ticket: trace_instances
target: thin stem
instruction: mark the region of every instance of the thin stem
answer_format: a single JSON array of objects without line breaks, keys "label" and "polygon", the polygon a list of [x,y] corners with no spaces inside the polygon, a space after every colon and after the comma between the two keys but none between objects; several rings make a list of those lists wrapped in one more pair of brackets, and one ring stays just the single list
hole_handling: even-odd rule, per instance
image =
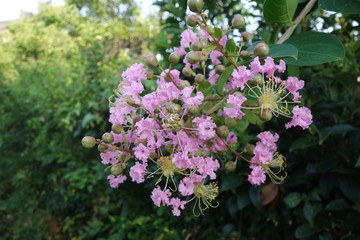
[{"label": "thin stem", "polygon": [[287,29],[286,31],[280,38],[276,43],[278,44],[282,43],[290,37],[297,26],[301,21],[310,11],[315,4],[316,2],[316,0],[310,0],[305,7],[296,18],[294,21],[294,24]]}]

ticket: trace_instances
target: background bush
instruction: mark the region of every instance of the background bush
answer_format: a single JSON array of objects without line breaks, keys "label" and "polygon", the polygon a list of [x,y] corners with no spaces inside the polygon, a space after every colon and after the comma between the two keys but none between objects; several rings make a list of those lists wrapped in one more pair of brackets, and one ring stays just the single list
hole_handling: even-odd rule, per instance
[{"label": "background bush", "polygon": [[[16,22],[10,26],[8,32],[0,36],[0,160],[0,235],[4,239],[295,239],[358,239],[360,234],[357,224],[360,220],[360,177],[359,80],[360,72],[359,15],[328,14],[314,8],[310,16],[296,29],[296,33],[313,30],[330,32],[338,37],[346,47],[346,60],[311,67],[291,68],[292,74],[298,74],[307,82],[302,94],[314,116],[314,125],[306,132],[296,129],[284,132],[283,123],[273,120],[265,125],[280,130],[280,150],[287,158],[287,169],[289,176],[284,184],[278,188],[270,184],[263,187],[254,187],[246,182],[246,165],[239,165],[235,174],[220,170],[220,207],[207,212],[206,216],[197,218],[192,216],[191,210],[186,210],[180,218],[173,217],[168,208],[154,208],[149,196],[152,186],[134,184],[129,181],[116,190],[110,189],[106,179],[106,172],[100,163],[97,151],[81,148],[80,141],[83,135],[100,136],[102,132],[108,131],[108,98],[120,79],[120,72],[150,51],[161,53],[162,58],[166,60],[171,48],[179,45],[180,33],[185,27],[186,1],[156,1],[161,11],[158,19],[140,19],[136,5],[131,1],[99,1],[68,0],[65,7],[42,6],[38,14]],[[241,13],[259,24],[253,40],[262,40],[270,44],[275,42],[282,28],[265,23],[261,17],[262,1],[254,1],[252,10],[244,9],[242,4],[235,1],[205,1],[210,21],[216,25],[227,26],[234,14]],[[240,139],[243,146],[253,138],[258,129],[254,128]],[[124,8],[115,8],[120,2]],[[156,27],[160,21],[160,30]]]}]

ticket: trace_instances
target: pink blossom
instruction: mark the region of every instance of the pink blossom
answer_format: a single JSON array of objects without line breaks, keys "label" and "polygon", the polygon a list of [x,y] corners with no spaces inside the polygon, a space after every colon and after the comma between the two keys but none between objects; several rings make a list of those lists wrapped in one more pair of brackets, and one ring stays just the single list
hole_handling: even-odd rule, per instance
[{"label": "pink blossom", "polygon": [[269,57],[267,57],[264,61],[266,62],[262,66],[259,60],[259,57],[256,57],[250,64],[252,74],[263,73],[263,74],[266,73],[267,75],[267,77],[271,77],[273,78],[275,77],[274,74],[276,70],[279,72],[284,72],[286,67],[284,62],[281,60],[279,64],[280,65],[276,65],[273,58]]},{"label": "pink blossom", "polygon": [[193,87],[186,87],[181,91],[182,99],[184,102],[186,107],[188,106],[197,107],[201,104],[204,98],[204,96],[202,92],[198,91],[196,94],[196,96],[192,97],[191,96],[192,90],[193,92]]},{"label": "pink blossom", "polygon": [[215,124],[210,116],[203,118],[198,117],[193,120],[193,123],[196,123],[197,125],[198,134],[199,138],[203,140],[207,140],[215,136],[215,132],[216,124]]},{"label": "pink blossom", "polygon": [[[210,40],[208,41],[213,41],[215,40],[208,32],[204,30],[200,30],[201,37]],[[224,35],[220,40],[219,42],[222,47],[224,48],[226,47],[226,43],[228,39],[226,35]]]},{"label": "pink blossom", "polygon": [[241,110],[241,106],[247,99],[243,95],[239,94],[237,95],[229,95],[227,102],[228,104],[232,104],[233,106],[232,108],[224,107],[224,115],[229,117],[234,118],[240,119],[245,115]]},{"label": "pink blossom", "polygon": [[259,133],[257,136],[266,147],[270,149],[270,151],[274,151],[276,150],[276,146],[275,141],[276,143],[279,138],[279,135],[276,133],[272,134],[272,133],[268,131],[266,131]]},{"label": "pink blossom", "polygon": [[130,176],[134,182],[139,183],[140,183],[144,182],[144,178],[146,169],[146,164],[141,164],[138,162],[136,162],[134,166],[130,168]]},{"label": "pink blossom", "polygon": [[248,174],[248,181],[253,185],[260,185],[265,182],[266,178],[265,172],[264,171],[261,166],[253,165],[254,164],[250,165],[250,167],[252,170],[250,174],[249,176]]},{"label": "pink blossom", "polygon": [[226,35],[224,35],[220,40],[219,42],[222,47],[225,48],[226,46],[227,41],[228,39]]},{"label": "pink blossom", "polygon": [[135,108],[130,106],[127,104],[125,99],[121,98],[116,98],[115,102],[115,106],[110,108],[110,113],[109,122],[111,122],[113,124],[117,124],[122,125],[127,123],[126,116],[132,112],[135,112],[136,110]]},{"label": "pink blossom", "polygon": [[214,70],[211,70],[209,74],[208,82],[212,85],[214,85],[220,76],[220,75],[215,72],[215,68]]},{"label": "pink blossom", "polygon": [[126,176],[120,175],[116,176],[112,175],[109,175],[107,178],[109,181],[111,187],[114,188],[118,188],[118,185],[124,182],[127,178]]},{"label": "pink blossom", "polygon": [[142,144],[139,144],[139,145],[133,148],[135,157],[140,160],[144,163],[146,163],[147,159],[149,158],[151,153],[150,148],[146,147]]},{"label": "pink blossom", "polygon": [[179,98],[180,94],[180,90],[171,82],[161,85],[156,91],[156,95],[158,99],[158,101],[162,103],[165,102],[171,101]]},{"label": "pink blossom", "polygon": [[114,164],[118,163],[118,158],[120,151],[107,151],[109,152],[101,153],[100,152],[100,156],[102,160],[101,163],[104,164]]},{"label": "pink blossom", "polygon": [[278,139],[279,137],[277,133],[272,134],[271,132],[267,131],[258,134],[258,137],[261,141],[257,142],[254,150],[254,155],[251,161],[255,163],[260,163],[264,164],[270,162],[273,158],[273,154],[275,153],[276,149],[277,148],[275,143]]},{"label": "pink blossom", "polygon": [[305,83],[303,80],[298,80],[298,78],[294,77],[288,77],[288,78],[285,83],[285,86],[288,91],[292,94],[293,94],[293,100],[297,100],[302,96],[297,92],[304,87]]},{"label": "pink blossom", "polygon": [[153,113],[155,109],[161,105],[161,102],[160,102],[156,92],[152,92],[142,97],[141,105],[143,105],[147,111],[151,111],[149,112]]},{"label": "pink blossom", "polygon": [[197,36],[196,35],[192,30],[186,29],[188,30],[184,30],[181,34],[181,39],[180,43],[182,48],[189,48],[191,43],[194,42],[199,41]]},{"label": "pink blossom", "polygon": [[221,64],[221,61],[217,58],[224,55],[219,51],[215,50],[210,53],[210,58],[213,64]]},{"label": "pink blossom", "polygon": [[159,186],[158,186],[152,191],[151,196],[151,198],[156,206],[160,207],[161,203],[165,206],[169,205],[170,202],[169,197],[171,196],[171,192],[168,189],[164,191],[163,192]]},{"label": "pink blossom", "polygon": [[181,82],[180,75],[180,71],[179,71],[175,69],[171,70],[169,69],[165,69],[160,75],[160,77],[158,81],[157,79],[157,83],[160,87],[161,86],[167,83],[168,83],[165,79],[166,76],[172,77],[172,82],[173,82],[177,85],[179,85]]},{"label": "pink blossom", "polygon": [[182,199],[176,198],[171,198],[170,201],[169,205],[172,206],[172,212],[174,216],[180,216],[181,212],[180,209],[182,209],[182,211],[185,207],[184,205],[188,202],[184,201],[180,200]]},{"label": "pink blossom", "polygon": [[220,167],[220,165],[218,161],[216,160],[214,160],[210,157],[205,158],[201,157],[195,157],[191,159],[196,167],[197,168],[197,172],[199,172],[201,176],[205,177],[204,178],[208,176],[211,178],[209,179],[215,179],[216,177],[215,171],[219,169]]},{"label": "pink blossom", "polygon": [[140,82],[147,79],[145,72],[146,71],[143,65],[144,64],[140,64],[136,63],[134,64],[124,72],[122,74],[123,81],[127,83],[138,82]]},{"label": "pink blossom", "polygon": [[294,126],[298,126],[302,127],[303,130],[307,129],[311,124],[312,122],[312,116],[311,112],[308,108],[304,107],[295,106],[292,111],[293,115],[293,117],[291,121],[285,125],[286,129],[287,129]]},{"label": "pink blossom", "polygon": [[175,47],[174,48],[174,53],[179,54],[177,55],[182,56],[186,54],[186,52],[184,48],[180,47],[181,48]]},{"label": "pink blossom", "polygon": [[250,70],[247,70],[245,66],[240,66],[232,72],[232,77],[233,77],[231,81],[232,88],[239,88],[242,90],[244,89],[245,85],[245,83],[253,78],[253,76]]},{"label": "pink blossom", "polygon": [[203,177],[199,175],[195,174],[194,174],[189,177],[184,177],[180,182],[179,187],[179,191],[182,196],[188,196],[193,194],[194,187],[194,183],[201,182],[203,179]]},{"label": "pink blossom", "polygon": [[187,168],[191,168],[193,167],[192,163],[189,158],[187,154],[183,152],[178,152],[174,154],[172,160],[176,167],[185,169]]},{"label": "pink blossom", "polygon": [[154,138],[153,131],[159,129],[159,125],[157,121],[151,118],[145,118],[147,119],[142,119],[134,125],[136,126],[135,133],[138,137],[142,139],[146,139],[150,141],[155,139]]}]

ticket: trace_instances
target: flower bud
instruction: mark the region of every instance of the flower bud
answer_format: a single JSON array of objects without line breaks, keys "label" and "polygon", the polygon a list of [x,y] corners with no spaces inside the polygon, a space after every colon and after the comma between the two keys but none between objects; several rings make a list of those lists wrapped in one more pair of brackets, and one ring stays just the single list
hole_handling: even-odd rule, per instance
[{"label": "flower bud", "polygon": [[165,145],[165,148],[168,153],[173,153],[173,151],[174,149],[172,144],[169,144]]},{"label": "flower bud", "polygon": [[198,109],[198,108],[191,106],[190,105],[187,109],[189,115],[193,115],[192,116],[197,114],[199,112]]},{"label": "flower bud", "polygon": [[249,56],[249,52],[244,50],[242,51],[240,51],[240,55],[243,56]]},{"label": "flower bud", "polygon": [[251,38],[252,40],[252,36],[253,37],[251,33],[247,32],[243,32],[242,34],[241,32],[241,36],[243,39],[243,41],[248,42]]},{"label": "flower bud", "polygon": [[150,158],[153,159],[159,158],[158,157],[158,155],[157,154],[153,152],[153,153],[150,154]]},{"label": "flower bud", "polygon": [[111,174],[116,176],[120,175],[123,171],[124,169],[122,165],[123,164],[118,163],[113,165],[112,164],[111,171],[110,169]]},{"label": "flower bud", "polygon": [[263,78],[262,74],[258,73],[253,77],[253,79],[249,81],[250,86],[261,86],[263,82]]},{"label": "flower bud", "polygon": [[158,67],[159,65],[159,63],[155,56],[151,54],[150,54],[146,56],[145,55],[144,60],[145,64],[149,67]]},{"label": "flower bud", "polygon": [[133,125],[134,125],[142,119],[142,117],[138,115],[134,117],[133,116],[132,123],[133,121]]},{"label": "flower bud", "polygon": [[111,144],[114,140],[114,138],[112,134],[107,132],[108,133],[104,133],[102,136],[102,140],[106,143]]},{"label": "flower bud", "polygon": [[91,147],[95,146],[96,142],[96,139],[93,137],[89,136],[85,136],[85,138],[84,136],[81,142],[83,146],[83,147],[88,148],[93,148]]},{"label": "flower bud", "polygon": [[142,145],[147,146],[147,142],[148,143],[147,139],[145,139],[137,138],[134,143],[136,147],[137,146],[141,144],[144,144]]},{"label": "flower bud", "polygon": [[186,56],[186,60],[191,64],[195,64],[199,62],[201,59],[201,55],[199,51],[190,51]]},{"label": "flower bud", "polygon": [[179,88],[182,90],[183,89],[187,87],[191,86],[190,82],[186,80],[182,80],[184,81],[181,81]]},{"label": "flower bud", "polygon": [[188,4],[190,11],[195,12],[196,12],[200,13],[202,10],[204,6],[204,4],[203,0],[188,0]]},{"label": "flower bud", "polygon": [[225,117],[225,125],[230,128],[235,127],[237,123],[237,121],[235,119],[227,117],[226,119]]},{"label": "flower bud", "polygon": [[205,76],[202,74],[197,74],[195,77],[195,82],[199,84],[203,83],[205,80]]},{"label": "flower bud", "polygon": [[264,110],[261,110],[259,114],[257,114],[261,120],[267,122],[265,121],[270,121],[272,118],[272,113],[271,111],[267,109],[262,109]]},{"label": "flower bud", "polygon": [[265,43],[260,43],[256,44],[256,45],[254,49],[254,54],[257,56],[262,57],[266,57],[268,54],[270,50],[268,45]]},{"label": "flower bud", "polygon": [[121,133],[123,129],[122,125],[118,124],[114,124],[114,126],[113,124],[111,128],[112,132],[114,132],[116,134],[120,134]]},{"label": "flower bud", "polygon": [[170,72],[166,72],[164,78],[165,81],[168,82],[172,82],[173,78],[173,76]]},{"label": "flower bud", "polygon": [[196,51],[201,51],[203,47],[203,43],[199,41],[194,41],[196,42],[191,43],[190,48],[191,50]]},{"label": "flower bud", "polygon": [[188,67],[184,67],[182,70],[182,74],[187,77],[195,76],[195,74],[192,69]]},{"label": "flower bud", "polygon": [[100,144],[98,146],[98,151],[103,153],[107,151],[108,147],[106,145]]},{"label": "flower bud", "polygon": [[250,155],[254,155],[254,153],[255,145],[251,144],[248,144],[245,148],[245,152]]},{"label": "flower bud", "polygon": [[240,29],[245,27],[245,19],[242,15],[238,14],[236,14],[233,18],[231,23],[233,28]]},{"label": "flower bud", "polygon": [[166,105],[166,110],[170,113],[180,113],[181,109],[181,106],[178,104],[170,103]]},{"label": "flower bud", "polygon": [[153,79],[154,75],[154,73],[151,69],[147,69],[145,72],[145,74],[148,80],[149,80]]},{"label": "flower bud", "polygon": [[227,137],[229,133],[229,128],[225,125],[223,125],[221,126],[216,129],[216,133],[222,138],[226,138]]},{"label": "flower bud", "polygon": [[218,74],[223,74],[221,73],[225,70],[225,66],[223,65],[217,65],[215,68],[215,72]]},{"label": "flower bud", "polygon": [[231,172],[235,171],[237,163],[236,161],[228,161],[225,165],[225,169],[230,172]]},{"label": "flower bud", "polygon": [[180,60],[180,55],[176,54],[178,53],[172,52],[174,53],[171,53],[168,59],[171,64],[177,64]]},{"label": "flower bud", "polygon": [[186,21],[186,22],[189,26],[194,27],[198,24],[198,18],[195,14],[191,14],[187,16]]},{"label": "flower bud", "polygon": [[206,27],[206,31],[212,36],[215,32],[214,27],[209,25]]}]

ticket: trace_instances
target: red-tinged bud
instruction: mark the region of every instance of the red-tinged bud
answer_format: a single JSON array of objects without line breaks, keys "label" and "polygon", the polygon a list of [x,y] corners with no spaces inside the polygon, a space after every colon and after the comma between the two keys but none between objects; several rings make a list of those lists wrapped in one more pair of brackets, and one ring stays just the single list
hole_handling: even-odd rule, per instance
[{"label": "red-tinged bud", "polygon": [[193,115],[192,116],[197,114],[199,112],[198,108],[191,106],[190,105],[187,109],[189,115]]},{"label": "red-tinged bud", "polygon": [[195,77],[195,82],[199,84],[203,83],[205,80],[205,76],[202,74],[197,74]]},{"label": "red-tinged bud", "polygon": [[243,32],[242,34],[241,32],[241,36],[243,39],[243,41],[247,42],[252,39],[253,35],[251,33],[247,32]]},{"label": "red-tinged bud", "polygon": [[191,86],[190,82],[186,80],[182,80],[184,81],[181,81],[179,88],[182,90],[183,89],[187,87]]},{"label": "red-tinged bud", "polygon": [[184,67],[182,70],[182,74],[187,77],[195,76],[195,74],[192,69],[188,67]]},{"label": "red-tinged bud", "polygon": [[187,25],[192,26],[190,27],[194,27],[198,24],[199,20],[198,22],[198,18],[195,14],[191,14],[187,16],[186,21]]},{"label": "red-tinged bud", "polygon": [[177,64],[180,60],[180,55],[176,54],[178,53],[172,52],[174,53],[170,54],[169,59],[168,59],[171,64]]},{"label": "red-tinged bud", "polygon": [[141,120],[142,120],[142,117],[137,115],[138,116],[133,117],[132,122],[133,122],[133,126],[134,125]]},{"label": "red-tinged bud", "polygon": [[103,153],[107,151],[108,149],[108,147],[106,145],[100,144],[98,146],[98,151]]},{"label": "red-tinged bud", "polygon": [[203,43],[199,41],[197,41],[192,43],[191,42],[190,48],[191,50],[196,51],[201,51],[203,48]]},{"label": "red-tinged bud", "polygon": [[259,43],[255,46],[254,50],[254,54],[257,56],[262,57],[266,57],[269,53],[270,50],[268,45],[265,43]]},{"label": "red-tinged bud", "polygon": [[263,83],[263,78],[262,74],[259,73],[255,75],[252,80],[249,81],[250,86],[261,86]]},{"label": "red-tinged bud", "polygon": [[272,118],[272,113],[271,111],[267,109],[264,109],[260,111],[261,112],[257,114],[261,120],[267,122],[265,121],[270,121]]},{"label": "red-tinged bud", "polygon": [[123,171],[124,169],[122,165],[124,164],[117,163],[117,164],[112,165],[111,170],[110,169],[111,174],[116,176],[120,175]]},{"label": "red-tinged bud", "polygon": [[229,133],[229,128],[225,125],[223,125],[221,126],[216,129],[216,133],[222,138],[226,138],[227,137]]},{"label": "red-tinged bud", "polygon": [[149,67],[158,67],[159,65],[159,63],[155,56],[151,54],[150,54],[146,56],[145,56],[144,60],[145,64]]},{"label": "red-tinged bud", "polygon": [[235,127],[237,123],[237,121],[235,119],[227,117],[226,119],[225,117],[225,125],[230,128]]},{"label": "red-tinged bud", "polygon": [[145,146],[147,146],[148,141],[146,140],[148,139],[145,139],[137,138],[134,143],[135,145],[136,146],[137,146],[141,144]]},{"label": "red-tinged bud", "polygon": [[195,12],[196,12],[200,13],[202,10],[204,6],[204,4],[203,0],[188,0],[188,4],[190,11]]},{"label": "red-tinged bud", "polygon": [[111,129],[113,133],[114,132],[116,134],[120,134],[123,130],[123,129],[122,125],[117,124],[113,124],[115,125],[112,125]]},{"label": "red-tinged bud", "polygon": [[245,26],[245,19],[242,15],[238,14],[236,14],[233,18],[231,23],[233,28],[240,29],[244,28]]},{"label": "red-tinged bud", "polygon": [[225,165],[225,169],[230,172],[232,172],[236,170],[236,168],[237,162],[235,161],[228,161]]},{"label": "red-tinged bud", "polygon": [[251,144],[248,144],[245,148],[245,152],[250,155],[254,155],[254,153],[255,145]]},{"label": "red-tinged bud", "polygon": [[174,77],[173,76],[169,71],[165,73],[164,80],[167,82],[172,82]]},{"label": "red-tinged bud", "polygon": [[215,72],[220,75],[221,74],[223,74],[221,73],[225,70],[225,66],[223,65],[217,65],[215,68]]},{"label": "red-tinged bud", "polygon": [[95,146],[96,142],[96,139],[93,137],[89,136],[85,136],[85,138],[84,136],[81,142],[83,146],[83,147],[87,148],[91,148]]},{"label": "red-tinged bud", "polygon": [[114,138],[112,134],[107,132],[108,133],[104,133],[102,136],[102,140],[106,143],[111,144],[114,140]]},{"label": "red-tinged bud", "polygon": [[149,80],[153,79],[154,75],[154,73],[151,69],[147,69],[145,72],[145,74],[148,80]]}]

